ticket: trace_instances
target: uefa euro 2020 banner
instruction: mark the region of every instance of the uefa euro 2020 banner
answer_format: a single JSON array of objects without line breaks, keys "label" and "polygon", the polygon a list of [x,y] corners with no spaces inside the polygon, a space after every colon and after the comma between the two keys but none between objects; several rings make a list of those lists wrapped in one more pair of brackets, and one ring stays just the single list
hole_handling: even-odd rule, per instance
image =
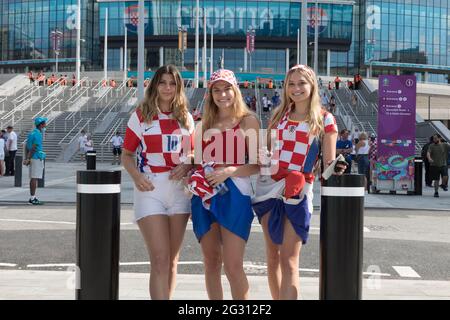
[{"label": "uefa euro 2020 banner", "polygon": [[415,145],[416,99],[416,77],[413,75],[404,75],[400,76],[390,75],[379,75],[378,135],[377,140],[377,189],[382,190],[400,190],[413,191],[414,187],[414,167]]}]

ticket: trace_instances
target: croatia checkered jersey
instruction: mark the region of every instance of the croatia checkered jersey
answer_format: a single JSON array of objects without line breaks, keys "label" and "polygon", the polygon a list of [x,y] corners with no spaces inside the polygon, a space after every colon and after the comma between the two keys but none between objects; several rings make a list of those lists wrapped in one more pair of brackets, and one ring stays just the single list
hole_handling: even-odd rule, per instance
[{"label": "croatia checkered jersey", "polygon": [[132,114],[128,122],[123,148],[131,152],[137,152],[138,162],[138,168],[140,172],[153,173],[165,172],[169,171],[178,165],[184,162],[185,156],[193,150],[193,134],[195,125],[192,115],[188,112],[188,124],[189,128],[183,128],[179,122],[173,118],[171,112],[156,114],[151,123],[145,122],[140,109],[136,109]]},{"label": "croatia checkered jersey", "polygon": [[[309,134],[310,128],[307,122],[290,120],[288,116],[289,113],[286,114],[279,123],[277,127],[277,139],[275,147],[279,154],[279,167],[290,170],[294,170],[306,173],[311,173],[318,158],[319,152],[319,137]],[[338,131],[336,121],[333,115],[330,113],[323,111],[324,129],[325,134]]]}]

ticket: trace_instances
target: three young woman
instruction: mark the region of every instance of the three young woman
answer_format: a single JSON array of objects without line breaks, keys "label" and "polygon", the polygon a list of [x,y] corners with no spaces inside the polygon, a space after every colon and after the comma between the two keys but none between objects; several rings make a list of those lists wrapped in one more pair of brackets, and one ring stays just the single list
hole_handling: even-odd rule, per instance
[{"label": "three young woman", "polygon": [[[146,98],[130,118],[124,144],[123,163],[135,182],[135,216],[148,248],[151,264],[150,293],[152,298],[170,299],[174,287],[177,261],[188,218],[191,211],[194,232],[201,246],[204,259],[206,287],[210,299],[223,299],[221,280],[222,263],[234,299],[248,299],[249,286],[243,267],[243,257],[253,218],[251,176],[258,173],[259,122],[245,104],[232,71],[221,69],[211,75],[203,118],[195,130],[195,149],[197,169],[189,179],[189,190],[194,194],[190,202],[179,181],[192,169],[191,162],[172,161],[174,155],[192,158],[192,149],[181,147],[184,141],[193,141],[193,120],[188,111],[180,75],[173,66],[164,66],[157,71],[146,93]],[[273,157],[278,168],[268,180],[259,180],[253,206],[263,226],[267,250],[269,285],[273,299],[295,299],[298,295],[298,263],[301,246],[307,241],[312,205],[312,192],[313,172],[321,145],[325,167],[335,158],[337,128],[333,116],[321,109],[315,73],[308,67],[299,65],[292,68],[286,76],[281,105],[275,110],[269,128],[277,132],[276,142],[266,145],[277,157]],[[138,167],[132,157],[138,148]],[[181,131],[179,135],[173,134],[174,129]]]}]

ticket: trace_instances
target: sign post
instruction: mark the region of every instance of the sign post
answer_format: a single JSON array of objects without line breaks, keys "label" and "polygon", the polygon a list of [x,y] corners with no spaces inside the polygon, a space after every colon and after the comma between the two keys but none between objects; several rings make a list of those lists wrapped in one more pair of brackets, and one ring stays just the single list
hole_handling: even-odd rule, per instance
[{"label": "sign post", "polygon": [[63,33],[57,29],[56,29],[52,31],[51,30],[50,39],[51,37],[52,48],[55,54],[56,63],[55,70],[56,75],[58,72],[58,59],[60,51]]},{"label": "sign post", "polygon": [[414,193],[414,182],[415,166],[414,162],[415,150],[415,129],[416,107],[416,77],[413,75],[404,75],[400,76],[390,75],[379,75],[379,99],[378,120],[377,155],[376,171],[377,177],[377,190],[388,190],[392,193],[399,191],[406,191],[409,193]]}]

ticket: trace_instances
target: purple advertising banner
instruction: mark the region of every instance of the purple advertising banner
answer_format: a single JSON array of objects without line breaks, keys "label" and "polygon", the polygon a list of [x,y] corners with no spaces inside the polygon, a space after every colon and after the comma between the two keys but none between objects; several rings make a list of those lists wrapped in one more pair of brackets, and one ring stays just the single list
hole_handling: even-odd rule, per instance
[{"label": "purple advertising banner", "polygon": [[412,75],[394,76],[396,75],[379,75],[379,82],[378,135],[377,142],[377,177],[380,182],[392,180],[394,183],[391,190],[400,189],[411,189],[414,178],[415,133],[416,115],[416,77]]}]

